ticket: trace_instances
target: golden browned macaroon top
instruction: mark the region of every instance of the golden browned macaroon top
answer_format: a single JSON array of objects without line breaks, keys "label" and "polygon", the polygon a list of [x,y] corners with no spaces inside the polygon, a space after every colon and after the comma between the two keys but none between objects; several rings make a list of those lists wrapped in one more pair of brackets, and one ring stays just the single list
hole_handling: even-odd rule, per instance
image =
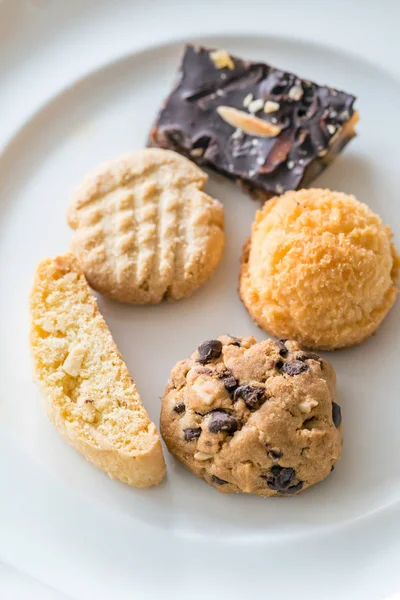
[{"label": "golden browned macaroon top", "polygon": [[353,196],[325,189],[305,189],[296,192],[292,191],[270,201],[257,214],[251,237],[244,251],[240,285],[240,295],[249,312],[259,326],[278,337],[291,337],[310,347],[330,350],[359,343],[375,331],[393,305],[398,291],[397,284],[400,259],[391,241],[392,232],[368,207]]}]

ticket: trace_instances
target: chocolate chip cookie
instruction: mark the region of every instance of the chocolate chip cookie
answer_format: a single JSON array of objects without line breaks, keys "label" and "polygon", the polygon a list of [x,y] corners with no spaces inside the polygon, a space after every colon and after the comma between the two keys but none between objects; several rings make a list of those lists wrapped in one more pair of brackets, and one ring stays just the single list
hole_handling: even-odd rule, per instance
[{"label": "chocolate chip cookie", "polygon": [[304,351],[296,341],[266,339],[258,344],[255,339],[224,335],[217,339],[203,342],[189,359],[178,362],[174,367],[162,401],[161,420],[161,433],[170,452],[195,474],[220,491],[226,493],[239,492],[252,493],[263,496],[283,496],[296,494],[327,477],[340,457],[342,440],[341,433],[341,410],[335,399],[335,374],[331,365],[316,353]]}]

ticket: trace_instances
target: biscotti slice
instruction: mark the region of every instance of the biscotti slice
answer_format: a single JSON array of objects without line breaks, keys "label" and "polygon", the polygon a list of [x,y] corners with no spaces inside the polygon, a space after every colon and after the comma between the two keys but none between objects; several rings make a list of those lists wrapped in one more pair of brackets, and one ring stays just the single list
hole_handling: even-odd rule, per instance
[{"label": "biscotti slice", "polygon": [[60,433],[87,459],[113,477],[136,487],[146,487],[160,483],[165,473],[165,464],[159,436],[155,426],[150,420],[140,398],[139,394],[106,324],[98,309],[97,303],[76,260],[71,253],[58,257],[43,260],[38,266],[31,296],[32,325],[30,338],[36,379],[43,391],[48,416]]}]

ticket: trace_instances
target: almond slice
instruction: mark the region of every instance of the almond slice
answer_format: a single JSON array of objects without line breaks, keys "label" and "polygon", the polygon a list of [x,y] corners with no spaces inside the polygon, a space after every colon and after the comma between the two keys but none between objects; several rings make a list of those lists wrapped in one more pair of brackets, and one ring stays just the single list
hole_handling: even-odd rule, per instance
[{"label": "almond slice", "polygon": [[253,136],[262,137],[275,137],[281,132],[281,128],[277,125],[268,122],[240,110],[227,106],[221,106],[217,108],[218,115],[230,125],[235,128],[241,129],[245,133]]}]

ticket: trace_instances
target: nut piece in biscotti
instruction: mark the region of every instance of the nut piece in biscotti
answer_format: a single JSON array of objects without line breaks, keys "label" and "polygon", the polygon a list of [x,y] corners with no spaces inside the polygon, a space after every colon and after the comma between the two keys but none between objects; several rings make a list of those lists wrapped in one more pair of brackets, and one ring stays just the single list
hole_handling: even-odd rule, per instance
[{"label": "nut piece in biscotti", "polygon": [[126,366],[115,344],[74,255],[68,254],[52,259],[45,259],[38,266],[31,295],[31,315],[32,321],[30,338],[35,377],[42,390],[48,417],[60,433],[87,459],[111,476],[133,486],[146,487],[159,483],[165,474],[165,464],[159,436],[155,427],[149,418]]},{"label": "nut piece in biscotti", "polygon": [[67,215],[68,223],[75,231],[70,250],[76,255],[90,285],[102,294],[121,302],[137,304],[158,303],[165,299],[177,300],[190,295],[212,275],[220,260],[224,245],[224,217],[222,205],[202,191],[208,176],[190,161],[174,152],[160,149],[143,149],[104,164],[86,177],[73,196]]},{"label": "nut piece in biscotti", "polygon": [[326,478],[341,455],[341,410],[335,399],[335,374],[330,364],[315,353],[304,351],[296,341],[266,339],[258,344],[254,338],[243,338],[226,335],[202,343],[190,358],[177,363],[173,369],[162,401],[161,420],[161,433],[170,452],[190,470],[220,491],[225,493],[242,492],[266,496],[293,495]]},{"label": "nut piece in biscotti", "polygon": [[365,205],[352,196],[326,189],[309,189],[285,194],[270,201],[256,215],[251,237],[244,250],[240,283],[240,295],[253,320],[264,330],[277,337],[293,338],[309,348],[331,350],[357,344],[374,333],[394,303],[398,292],[397,285],[400,260],[393,244],[391,230]]}]

